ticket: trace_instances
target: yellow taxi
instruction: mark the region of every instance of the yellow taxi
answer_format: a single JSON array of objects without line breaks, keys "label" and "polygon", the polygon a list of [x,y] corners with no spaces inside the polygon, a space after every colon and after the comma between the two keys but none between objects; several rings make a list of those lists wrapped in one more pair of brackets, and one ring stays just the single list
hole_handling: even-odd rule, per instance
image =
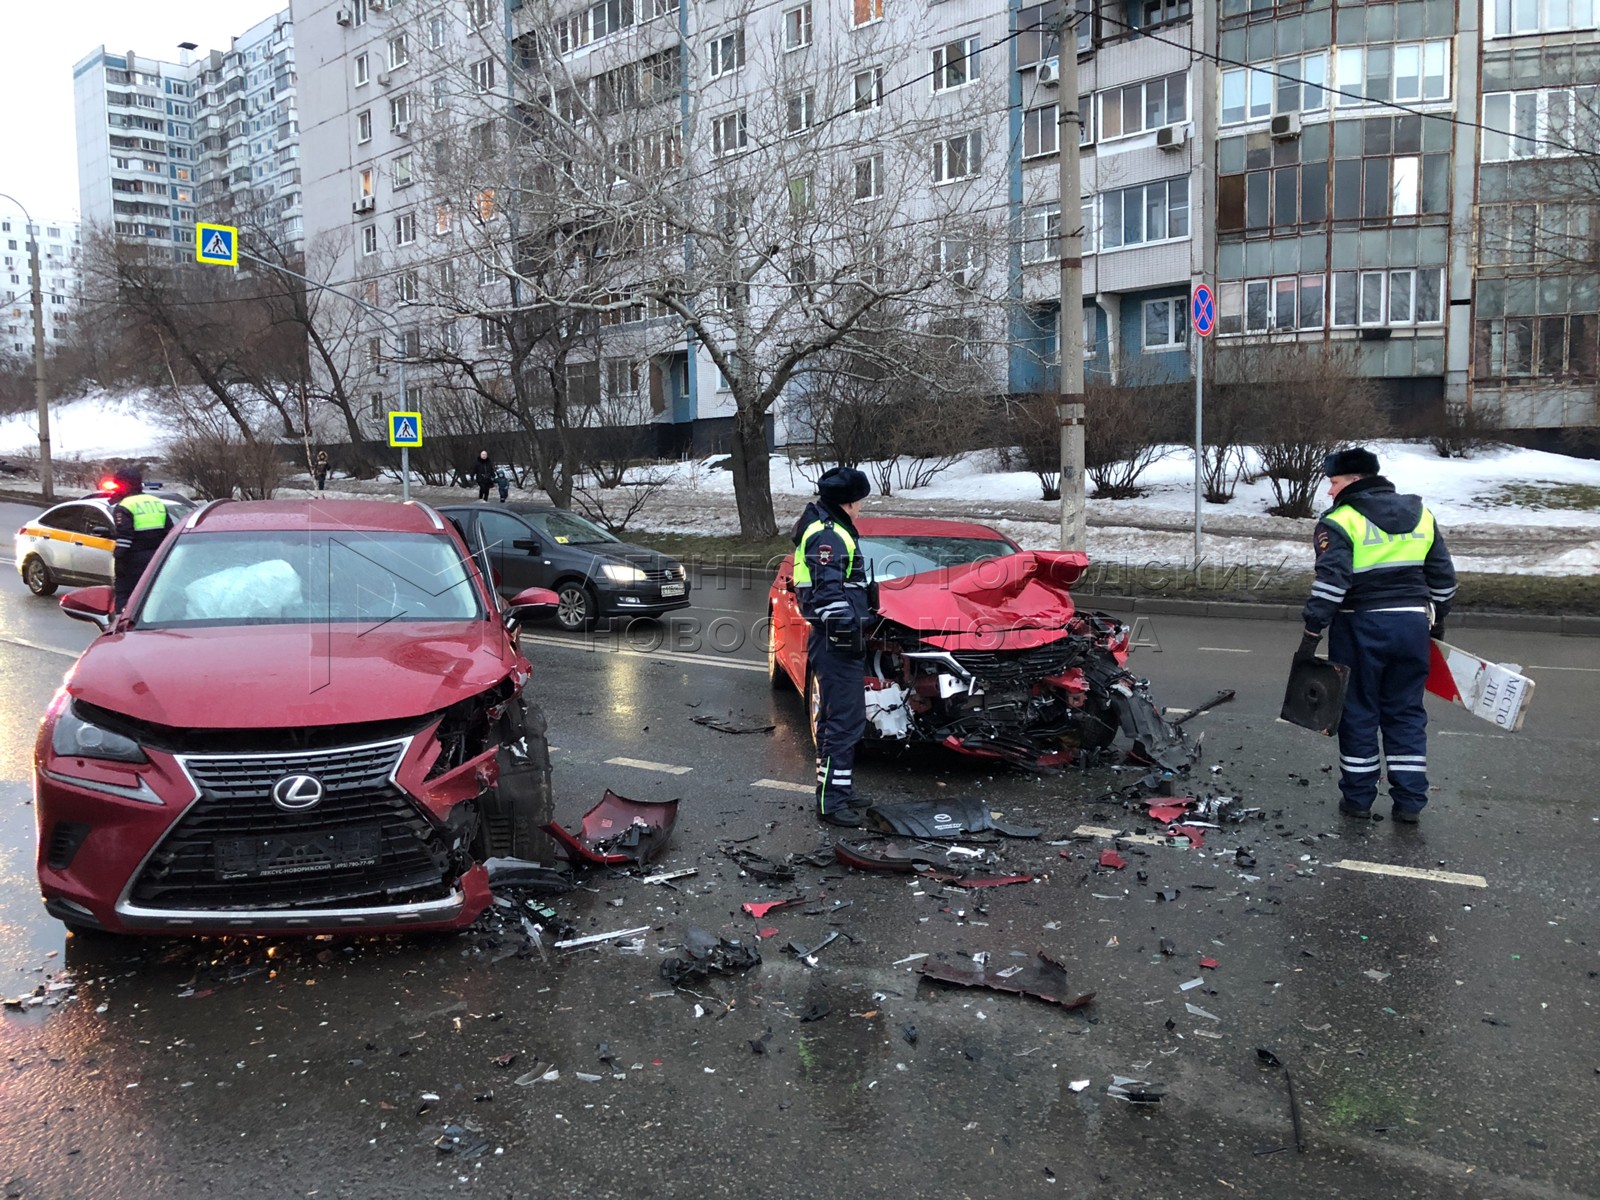
[{"label": "yellow taxi", "polygon": [[[108,585],[113,582],[114,527],[111,509],[112,500],[102,495],[95,495],[55,505],[24,525],[16,534],[14,562],[30,591],[39,596],[50,596],[60,585],[79,586]],[[175,524],[196,506],[193,501],[176,493],[154,492],[168,507]]]}]

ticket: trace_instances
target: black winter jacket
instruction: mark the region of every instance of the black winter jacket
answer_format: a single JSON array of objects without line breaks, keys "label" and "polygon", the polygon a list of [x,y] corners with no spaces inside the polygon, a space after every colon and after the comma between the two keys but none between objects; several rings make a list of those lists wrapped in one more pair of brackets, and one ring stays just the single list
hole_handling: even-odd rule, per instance
[{"label": "black winter jacket", "polygon": [[860,538],[848,516],[819,501],[812,501],[791,530],[791,539],[798,547],[805,530],[817,521],[832,522],[807,541],[805,559],[811,575],[811,586],[796,588],[801,613],[809,622],[844,630],[863,629],[872,617],[864,552],[858,544],[853,560],[838,530],[843,529],[859,542]]},{"label": "black winter jacket", "polygon": [[1345,488],[1315,528],[1316,567],[1311,596],[1302,612],[1305,628],[1316,633],[1328,627],[1337,611],[1433,606],[1435,620],[1445,619],[1456,592],[1455,570],[1441,530],[1435,525],[1434,539],[1423,562],[1376,569],[1357,575],[1353,569],[1353,547],[1346,532],[1327,518],[1328,513],[1346,505],[1354,509],[1370,523],[1388,534],[1403,534],[1416,529],[1424,510],[1420,496],[1397,494],[1392,483],[1380,475],[1356,481]]}]

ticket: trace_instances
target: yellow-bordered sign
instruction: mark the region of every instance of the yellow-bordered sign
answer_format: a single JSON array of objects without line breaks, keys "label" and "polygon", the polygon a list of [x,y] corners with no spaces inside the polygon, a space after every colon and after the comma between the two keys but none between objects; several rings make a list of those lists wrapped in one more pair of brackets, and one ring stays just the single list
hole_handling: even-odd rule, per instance
[{"label": "yellow-bordered sign", "polygon": [[197,223],[195,241],[197,262],[210,265],[221,265],[236,267],[238,263],[239,246],[238,231],[236,227],[215,224]]},{"label": "yellow-bordered sign", "polygon": [[420,412],[388,412],[388,439],[390,447],[419,448],[422,444],[422,425]]}]

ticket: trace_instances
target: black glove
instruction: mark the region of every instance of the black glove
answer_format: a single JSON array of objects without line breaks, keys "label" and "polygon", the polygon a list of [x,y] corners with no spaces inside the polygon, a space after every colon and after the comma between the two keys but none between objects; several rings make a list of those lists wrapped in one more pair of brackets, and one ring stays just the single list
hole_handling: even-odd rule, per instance
[{"label": "black glove", "polygon": [[1429,636],[1431,640],[1443,640],[1445,624],[1442,618],[1433,623],[1430,627],[1429,632]]},{"label": "black glove", "polygon": [[1293,660],[1296,664],[1316,659],[1316,652],[1321,640],[1321,633],[1308,631],[1304,633],[1301,641],[1294,655]]},{"label": "black glove", "polygon": [[825,627],[825,635],[831,647],[843,653],[858,657],[865,654],[865,631],[862,626],[853,622],[828,623]]}]

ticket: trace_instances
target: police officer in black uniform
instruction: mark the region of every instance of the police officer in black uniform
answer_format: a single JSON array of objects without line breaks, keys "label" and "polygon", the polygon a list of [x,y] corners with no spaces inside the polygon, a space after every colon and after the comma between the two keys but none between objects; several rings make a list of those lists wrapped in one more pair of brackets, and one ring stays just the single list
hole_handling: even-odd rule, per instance
[{"label": "police officer in black uniform", "polygon": [[119,468],[112,474],[113,486],[120,495],[112,507],[115,536],[113,556],[115,612],[123,611],[135,587],[172,525],[170,513],[165,503],[155,496],[143,493],[142,473],[132,468]]},{"label": "police officer in black uniform", "polygon": [[1431,658],[1430,638],[1439,636],[1457,588],[1453,562],[1432,514],[1418,496],[1401,494],[1380,474],[1378,457],[1363,447],[1329,454],[1324,463],[1332,504],[1315,528],[1316,568],[1311,594],[1303,613],[1305,633],[1296,659],[1312,656],[1323,633],[1330,625],[1329,659],[1350,669],[1339,732],[1341,812],[1355,819],[1369,818],[1377,796],[1380,767],[1380,732],[1395,821],[1415,824],[1427,802],[1425,689]]},{"label": "police officer in black uniform", "polygon": [[865,731],[865,633],[872,617],[867,566],[858,545],[854,521],[871,486],[865,474],[851,467],[834,467],[818,480],[818,500],[809,504],[793,528],[792,537],[796,545],[794,579],[800,611],[811,625],[807,648],[809,668],[819,687],[820,703],[814,731],[817,756],[818,817],[831,824],[853,828],[862,824],[853,789],[853,766],[857,745]]}]

